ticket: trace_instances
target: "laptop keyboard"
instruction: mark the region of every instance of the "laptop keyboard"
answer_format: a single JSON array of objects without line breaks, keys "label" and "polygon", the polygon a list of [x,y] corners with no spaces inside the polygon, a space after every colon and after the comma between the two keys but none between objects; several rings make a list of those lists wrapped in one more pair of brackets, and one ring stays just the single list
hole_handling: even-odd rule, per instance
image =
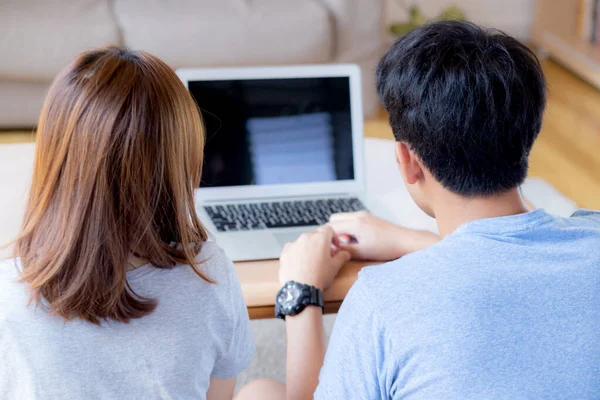
[{"label": "laptop keyboard", "polygon": [[335,198],[312,200],[254,203],[204,206],[204,208],[219,232],[253,230],[260,229],[297,227],[321,225],[327,222],[332,214],[343,212],[351,212],[365,210],[364,205],[356,198]]}]

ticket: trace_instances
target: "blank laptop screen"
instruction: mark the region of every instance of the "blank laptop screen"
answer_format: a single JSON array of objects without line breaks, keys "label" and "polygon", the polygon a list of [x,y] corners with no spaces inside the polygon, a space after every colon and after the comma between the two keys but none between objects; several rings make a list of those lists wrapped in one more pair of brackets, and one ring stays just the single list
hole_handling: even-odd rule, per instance
[{"label": "blank laptop screen", "polygon": [[210,81],[189,81],[189,89],[200,108],[206,129],[206,143],[201,187],[286,184],[354,179],[350,101],[350,83],[348,77],[328,77],[324,78],[298,78]]}]

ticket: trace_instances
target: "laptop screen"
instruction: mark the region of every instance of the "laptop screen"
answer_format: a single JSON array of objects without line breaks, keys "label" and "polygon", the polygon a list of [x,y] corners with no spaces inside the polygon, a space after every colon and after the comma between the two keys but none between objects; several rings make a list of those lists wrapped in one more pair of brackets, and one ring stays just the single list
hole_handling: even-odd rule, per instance
[{"label": "laptop screen", "polygon": [[354,179],[350,98],[350,82],[348,77],[288,78],[209,81],[190,81],[188,87],[200,108],[206,129],[206,140],[201,187],[219,187],[245,185],[267,185],[333,181]]}]

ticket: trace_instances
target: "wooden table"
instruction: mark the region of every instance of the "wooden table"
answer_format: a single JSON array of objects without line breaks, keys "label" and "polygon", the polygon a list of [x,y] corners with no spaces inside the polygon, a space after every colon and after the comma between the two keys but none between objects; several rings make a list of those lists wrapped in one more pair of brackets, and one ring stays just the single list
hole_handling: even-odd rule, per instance
[{"label": "wooden table", "polygon": [[[274,318],[274,303],[276,295],[281,286],[279,282],[278,274],[279,260],[267,260],[263,261],[239,262],[234,264],[241,284],[248,310],[251,319]],[[336,278],[332,286],[325,293],[325,299],[326,303],[325,308],[326,313],[336,313],[348,291],[357,278],[358,273],[364,266],[377,264],[376,263],[354,262],[351,261],[344,266]]]}]

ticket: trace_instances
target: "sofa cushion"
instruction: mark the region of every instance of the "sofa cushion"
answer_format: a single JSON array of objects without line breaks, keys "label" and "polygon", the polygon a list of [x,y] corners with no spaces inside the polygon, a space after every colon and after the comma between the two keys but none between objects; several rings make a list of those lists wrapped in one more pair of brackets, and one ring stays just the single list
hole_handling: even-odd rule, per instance
[{"label": "sofa cushion", "polygon": [[43,102],[51,82],[16,81],[0,79],[0,129],[13,128],[30,128],[36,124],[39,117]]},{"label": "sofa cushion", "polygon": [[341,62],[351,62],[368,57],[379,57],[383,51],[384,43],[384,2],[379,0],[318,0],[330,13],[335,26],[336,43],[334,60]]},{"label": "sofa cushion", "polygon": [[107,0],[55,0],[49,1],[27,0],[2,0],[0,4],[0,52],[2,59],[0,63],[0,78],[49,81],[80,52],[99,46],[117,43],[119,35],[118,27],[111,16]]},{"label": "sofa cushion", "polygon": [[335,42],[333,62],[350,62],[360,64],[362,75],[363,111],[365,116],[372,116],[379,108],[379,102],[374,79],[376,66],[385,49],[384,22],[384,2],[380,0],[319,0],[328,11],[334,24]]},{"label": "sofa cushion", "polygon": [[237,0],[174,0],[167,2],[159,0],[115,0],[115,12],[124,36],[125,44],[134,49],[146,50],[162,58],[173,67],[223,66],[272,64],[315,63],[331,61],[333,45],[332,28],[328,10],[317,0],[257,0],[253,1]]}]

